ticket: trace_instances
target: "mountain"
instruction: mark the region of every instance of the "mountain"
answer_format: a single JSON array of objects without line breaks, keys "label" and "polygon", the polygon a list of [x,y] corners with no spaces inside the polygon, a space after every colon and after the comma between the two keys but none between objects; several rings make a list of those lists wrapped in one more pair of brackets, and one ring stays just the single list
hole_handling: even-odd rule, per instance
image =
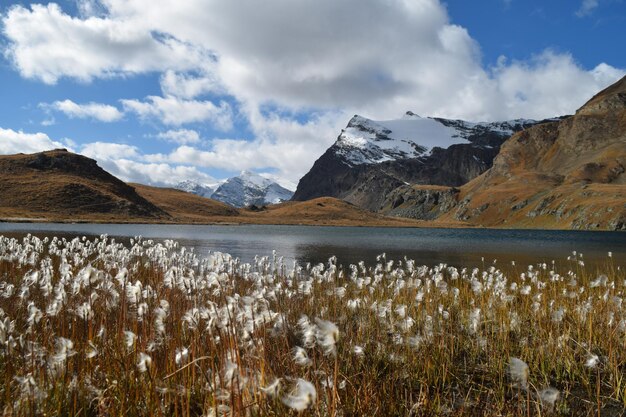
[{"label": "mountain", "polygon": [[8,218],[78,219],[87,215],[95,219],[104,220],[118,218],[137,218],[168,221],[170,215],[138,194],[135,189],[110,174],[98,166],[96,161],[83,156],[71,153],[63,148],[51,151],[33,154],[23,154],[0,156],[0,216]]},{"label": "mountain", "polygon": [[203,197],[220,201],[235,207],[260,206],[279,203],[289,200],[293,194],[293,192],[283,187],[276,182],[266,177],[248,171],[244,171],[239,175],[213,185],[205,184],[201,184],[194,181],[188,180],[179,183],[174,188]]},{"label": "mountain", "polygon": [[231,205],[235,207],[260,206],[271,204],[275,204],[287,201],[292,197],[293,193],[272,180],[257,174],[248,171],[244,171],[238,176],[230,178],[220,185],[210,197],[214,199]]},{"label": "mountain", "polygon": [[461,187],[447,187],[404,185],[389,193],[380,212],[385,215],[442,221],[460,221],[479,226],[492,227],[582,229],[626,230],[626,77],[593,97],[572,116],[561,120],[534,126],[513,136],[505,142],[489,170]]},{"label": "mountain", "polygon": [[514,133],[539,123],[532,120],[517,120],[489,123],[472,123],[460,120],[421,117],[409,111],[401,120],[374,121],[355,114],[334,144],[316,161],[311,169],[300,181],[292,200],[306,200],[322,196],[336,197],[373,211],[380,210],[385,203],[388,194],[398,187],[409,184],[430,184],[448,186],[460,186],[486,171],[491,165],[502,143]]},{"label": "mountain", "polygon": [[219,184],[213,186],[211,185],[201,184],[191,180],[186,180],[177,184],[174,188],[183,191],[200,196],[200,197],[211,198],[211,196],[215,191]]},{"label": "mountain", "polygon": [[[422,224],[405,219],[391,218],[369,212],[337,199],[327,198],[303,202],[288,202],[255,209],[237,209],[227,204],[172,188],[160,188],[137,184],[127,184],[100,168],[95,160],[68,152],[64,148],[30,155],[21,154],[0,156],[0,221],[26,221],[140,223],[207,224],[285,224],[397,226],[413,227]],[[246,179],[266,184],[253,175],[244,175]],[[270,182],[266,196],[276,195]]]},{"label": "mountain", "polygon": [[626,76],[619,81],[596,95],[584,105],[572,116],[561,121],[537,125],[515,135],[504,144],[491,169],[459,189],[457,195],[457,205],[446,212],[440,219],[467,221],[474,224],[492,227],[521,227],[626,230]]}]

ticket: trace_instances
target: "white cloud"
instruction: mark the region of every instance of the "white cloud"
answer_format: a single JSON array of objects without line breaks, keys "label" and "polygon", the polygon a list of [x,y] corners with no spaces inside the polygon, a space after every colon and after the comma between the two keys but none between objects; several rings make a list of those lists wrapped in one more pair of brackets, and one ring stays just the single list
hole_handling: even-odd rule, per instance
[{"label": "white cloud", "polygon": [[56,124],[56,119],[53,117],[48,117],[42,121],[41,124],[43,127],[52,126]]},{"label": "white cloud", "polygon": [[129,159],[122,158],[116,159],[98,160],[99,164],[110,173],[126,182],[131,182],[161,186],[173,186],[185,180],[193,180],[202,183],[214,183],[215,179],[209,175],[200,171],[194,167],[179,165],[175,166],[165,163],[144,163]]},{"label": "white cloud", "polygon": [[137,158],[140,156],[138,148],[135,146],[123,144],[104,142],[94,142],[83,145],[81,149],[81,154],[94,159],[101,160],[112,160],[122,158]]},{"label": "white cloud", "polygon": [[146,163],[145,157],[136,146],[109,142],[94,142],[82,146],[80,153],[85,156],[96,159],[101,167],[126,182],[135,182],[159,186],[172,186],[186,179],[192,179],[200,182],[209,183],[215,182],[214,178],[200,171],[196,167],[164,163]]},{"label": "white cloud", "polygon": [[[504,68],[485,68],[481,65],[480,48],[465,29],[450,22],[444,5],[438,0],[304,0],[296,2],[266,0],[262,9],[252,0],[221,2],[206,0],[159,0],[83,0],[83,18],[70,17],[56,5],[11,8],[3,19],[5,35],[9,41],[8,54],[23,75],[53,82],[63,76],[86,80],[120,74],[160,71],[164,98],[149,97],[147,101],[127,100],[125,106],[143,117],[156,117],[171,125],[208,120],[217,121],[228,128],[230,110],[220,105],[190,99],[206,94],[218,93],[232,96],[237,102],[256,107],[269,103],[293,109],[338,109],[379,118],[395,117],[410,109],[424,115],[489,120],[500,118],[537,117],[539,108],[544,109],[540,117],[549,117],[564,109],[570,114],[586,99],[589,90],[598,90],[606,86],[567,55],[551,54],[551,60],[563,62],[561,77],[572,87],[557,109],[549,109],[554,91],[536,92],[521,101],[509,94],[513,77],[499,78],[508,71]],[[548,84],[553,76],[532,60],[527,63],[511,63],[511,72],[526,67],[517,79],[519,88],[535,79]],[[581,10],[592,10],[598,0],[585,0]],[[589,85],[575,85],[580,80],[591,81]]]},{"label": "white cloud", "polygon": [[599,5],[599,0],[582,0],[582,2],[579,8],[576,12],[575,14],[579,17],[583,17],[591,14]]},{"label": "white cloud", "polygon": [[602,63],[590,71],[585,70],[578,66],[570,54],[557,54],[551,51],[547,51],[526,62],[515,62],[508,64],[502,61],[498,67],[494,69],[494,74],[497,85],[496,97],[501,98],[496,101],[502,105],[500,112],[493,108],[489,113],[502,117],[508,116],[513,112],[517,112],[527,117],[539,119],[546,117],[551,114],[555,116],[560,115],[571,114],[601,89],[623,76],[624,72]]},{"label": "white cloud", "polygon": [[157,138],[170,142],[183,145],[188,144],[194,144],[200,142],[200,137],[197,131],[186,129],[181,129],[177,130],[169,130],[165,132],[162,132],[156,135]]},{"label": "white cloud", "polygon": [[51,140],[45,133],[25,133],[21,131],[16,131],[9,129],[0,128],[0,154],[34,153],[65,147],[63,143]]},{"label": "white cloud", "polygon": [[170,97],[148,96],[145,101],[133,100],[120,100],[126,112],[131,112],[136,113],[141,119],[155,119],[167,125],[173,125],[177,126],[189,123],[211,121],[219,130],[227,131],[232,128],[232,111],[227,102],[221,102],[218,106],[210,101],[187,100]]},{"label": "white cloud", "polygon": [[224,89],[214,72],[206,72],[202,75],[192,75],[185,73],[179,73],[169,70],[162,75],[160,82],[162,91],[164,95],[190,99],[210,93],[223,93]]},{"label": "white cloud", "polygon": [[[93,77],[107,77],[170,69],[177,70],[185,70],[195,68],[199,63],[211,59],[205,51],[178,40],[167,34],[159,34],[133,22],[126,21],[123,17],[115,18],[88,17],[83,19],[70,16],[62,11],[56,3],[46,5],[32,4],[29,9],[19,5],[12,6],[2,18],[4,36],[9,40],[6,53],[24,77],[39,79],[48,84],[55,84],[60,77],[70,77],[89,82]],[[82,2],[91,8],[96,2]]]},{"label": "white cloud", "polygon": [[118,121],[123,117],[123,113],[113,106],[104,104],[90,102],[85,104],[78,104],[68,99],[61,101],[56,101],[49,104],[45,103],[41,103],[40,106],[46,109],[50,109],[62,112],[71,118],[90,118],[105,122],[113,122]]}]

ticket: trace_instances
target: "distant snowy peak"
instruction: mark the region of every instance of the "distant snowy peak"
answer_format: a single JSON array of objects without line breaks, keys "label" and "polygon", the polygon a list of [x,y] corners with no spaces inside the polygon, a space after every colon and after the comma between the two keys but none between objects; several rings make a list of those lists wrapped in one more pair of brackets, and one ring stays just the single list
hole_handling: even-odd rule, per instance
[{"label": "distant snowy peak", "polygon": [[249,185],[258,187],[263,188],[267,187],[273,183],[273,181],[265,177],[250,171],[243,170],[238,177],[232,177],[235,178],[240,178],[241,180]]},{"label": "distant snowy peak", "polygon": [[388,161],[416,158],[427,155],[433,148],[437,147],[445,149],[452,145],[466,143],[475,143],[475,137],[483,137],[486,133],[501,137],[507,137],[522,129],[534,125],[535,121],[522,119],[510,121],[487,123],[473,123],[460,120],[421,117],[409,111],[401,119],[381,121],[376,121],[357,115],[352,118],[345,129],[343,129],[334,146],[335,153],[340,156],[350,165],[376,164]]},{"label": "distant snowy peak", "polygon": [[236,207],[244,207],[252,205],[260,206],[270,204],[277,204],[289,200],[293,194],[293,191],[288,190],[272,180],[261,175],[247,171],[244,171],[238,176],[230,178],[220,185],[214,193],[211,198],[221,201]]},{"label": "distant snowy peak", "polygon": [[186,180],[177,184],[174,188],[187,192],[201,196],[209,199],[216,189],[219,184],[213,185],[200,184],[197,182],[190,180]]},{"label": "distant snowy peak", "polygon": [[292,197],[293,192],[282,186],[270,178],[248,171],[243,171],[240,175],[228,179],[215,184],[200,184],[194,181],[188,180],[179,183],[174,188],[198,195],[202,197],[214,199],[231,205],[237,207],[244,207],[252,205],[262,206],[269,204],[275,204],[287,201]]}]

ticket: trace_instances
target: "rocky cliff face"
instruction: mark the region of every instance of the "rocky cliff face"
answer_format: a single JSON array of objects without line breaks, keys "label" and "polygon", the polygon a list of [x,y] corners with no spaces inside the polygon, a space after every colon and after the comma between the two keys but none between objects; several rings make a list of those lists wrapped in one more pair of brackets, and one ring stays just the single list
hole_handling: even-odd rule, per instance
[{"label": "rocky cliff face", "polygon": [[458,197],[458,206],[443,215],[443,219],[455,219],[486,226],[515,227],[530,227],[626,230],[626,77],[601,92],[579,109],[575,115],[561,121],[535,126],[515,135],[504,144],[491,169],[461,188]]},{"label": "rocky cliff face", "polygon": [[453,187],[431,186],[414,186],[407,185],[401,186],[390,192],[380,212],[390,216],[422,220],[434,220],[447,212],[456,206],[459,189]]},{"label": "rocky cliff face", "polygon": [[409,112],[402,119],[379,122],[355,115],[332,146],[317,160],[312,168],[299,182],[292,200],[306,200],[322,196],[333,196],[376,212],[384,207],[391,191],[406,184],[421,184],[459,186],[478,176],[489,168],[502,143],[514,133],[538,122],[529,120],[488,123],[476,123],[436,118],[423,118]]}]

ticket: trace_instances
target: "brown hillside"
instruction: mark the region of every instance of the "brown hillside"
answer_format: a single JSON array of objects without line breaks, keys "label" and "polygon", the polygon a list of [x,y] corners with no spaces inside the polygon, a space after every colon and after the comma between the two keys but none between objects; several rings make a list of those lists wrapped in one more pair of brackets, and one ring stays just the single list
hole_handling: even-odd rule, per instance
[{"label": "brown hillside", "polygon": [[77,221],[91,219],[111,221],[121,218],[155,220],[168,220],[168,214],[137,194],[133,188],[100,168],[94,160],[62,150],[51,151],[27,155],[23,154],[0,156],[0,218],[23,219],[68,220]]},{"label": "brown hillside", "polygon": [[[243,210],[240,220],[243,223],[274,224],[291,224],[349,226],[380,226],[403,227],[434,226],[427,223],[404,219],[391,218],[362,209],[354,205],[332,197],[323,197],[301,202],[287,202],[271,206],[261,211]],[[454,222],[457,227],[459,222]],[[443,228],[443,225],[436,225]]]},{"label": "brown hillside", "polygon": [[534,126],[513,136],[504,144],[491,169],[461,188],[458,198],[459,204],[440,218],[467,221],[474,224],[490,227],[522,227],[625,230],[626,223],[626,77],[617,83],[601,92],[579,109],[575,115],[561,121]]}]

